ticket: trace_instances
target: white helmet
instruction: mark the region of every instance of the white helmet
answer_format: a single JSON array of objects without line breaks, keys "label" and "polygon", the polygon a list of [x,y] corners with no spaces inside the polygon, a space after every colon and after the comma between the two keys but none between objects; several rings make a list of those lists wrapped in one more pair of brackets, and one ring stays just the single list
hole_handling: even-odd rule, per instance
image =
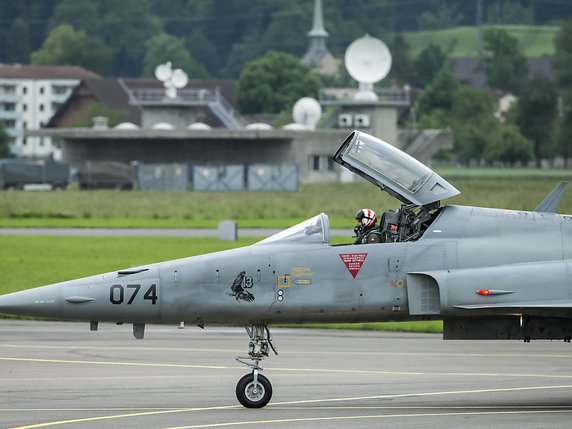
[{"label": "white helmet", "polygon": [[377,221],[377,217],[374,211],[368,208],[364,208],[357,211],[355,218],[359,223],[358,229],[362,232],[372,227]]}]

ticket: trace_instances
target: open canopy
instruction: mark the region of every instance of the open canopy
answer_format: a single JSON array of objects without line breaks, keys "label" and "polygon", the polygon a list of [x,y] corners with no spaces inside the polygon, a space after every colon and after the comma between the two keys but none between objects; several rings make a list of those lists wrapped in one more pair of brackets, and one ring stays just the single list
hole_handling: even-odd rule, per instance
[{"label": "open canopy", "polygon": [[368,134],[354,130],[339,148],[334,157],[334,161],[378,186],[403,202],[424,205],[448,198],[460,193],[456,188],[423,164],[404,152],[389,144]]}]

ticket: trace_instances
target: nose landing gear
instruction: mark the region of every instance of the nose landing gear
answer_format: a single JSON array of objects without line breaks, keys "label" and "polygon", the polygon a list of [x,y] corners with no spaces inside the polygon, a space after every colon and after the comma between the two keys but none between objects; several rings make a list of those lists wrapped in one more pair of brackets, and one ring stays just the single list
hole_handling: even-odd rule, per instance
[{"label": "nose landing gear", "polygon": [[[262,408],[269,402],[272,396],[272,386],[269,380],[264,376],[260,374],[261,368],[259,364],[265,358],[269,356],[270,348],[277,356],[278,354],[274,345],[267,325],[260,324],[250,326],[245,328],[250,339],[248,357],[236,357],[237,361],[246,365],[252,369],[252,373],[246,375],[241,378],[237,384],[236,389],[236,395],[239,402],[246,408]],[[251,362],[243,361],[247,360]]]}]

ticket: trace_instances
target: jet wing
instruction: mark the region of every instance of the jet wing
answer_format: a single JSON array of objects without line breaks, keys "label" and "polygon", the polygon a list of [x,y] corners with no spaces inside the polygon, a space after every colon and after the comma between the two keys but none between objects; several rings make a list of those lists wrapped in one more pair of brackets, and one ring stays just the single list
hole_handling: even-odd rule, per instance
[{"label": "jet wing", "polygon": [[353,131],[339,148],[334,157],[334,161],[369,181],[403,202],[408,204],[425,205],[451,197],[460,193],[458,190],[430,169],[412,157],[397,148],[370,135],[359,131]]}]

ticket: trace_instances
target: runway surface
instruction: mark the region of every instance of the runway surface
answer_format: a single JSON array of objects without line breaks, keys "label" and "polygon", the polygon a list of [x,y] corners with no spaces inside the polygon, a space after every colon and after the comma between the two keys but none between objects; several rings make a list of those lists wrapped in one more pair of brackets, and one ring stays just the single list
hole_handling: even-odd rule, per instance
[{"label": "runway surface", "polygon": [[248,340],[244,330],[237,328],[178,329],[174,326],[148,326],[145,340],[133,340],[130,325],[101,324],[99,332],[89,332],[89,324],[0,320],[0,428],[62,427],[67,428],[306,428],[484,428],[566,428],[572,420],[572,346],[563,342],[443,341],[439,335],[316,330],[274,329],[273,334],[280,354],[263,362],[264,373],[273,384],[274,397],[265,409],[246,409],[238,405],[234,393],[236,381],[248,370],[234,360],[237,355],[246,353]]}]

